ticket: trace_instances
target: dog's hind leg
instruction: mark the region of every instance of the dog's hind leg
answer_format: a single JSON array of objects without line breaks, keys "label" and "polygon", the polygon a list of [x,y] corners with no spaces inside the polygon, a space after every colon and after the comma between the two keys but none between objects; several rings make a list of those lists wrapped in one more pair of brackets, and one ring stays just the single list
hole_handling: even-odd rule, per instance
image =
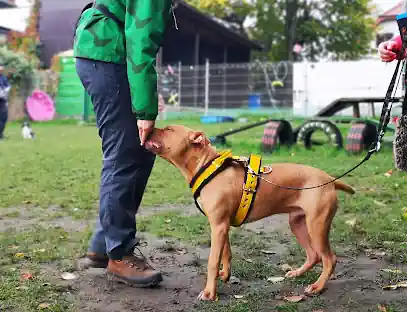
[{"label": "dog's hind leg", "polygon": [[312,246],[311,241],[307,227],[306,222],[304,211],[301,208],[289,214],[289,222],[292,233],[294,234],[299,244],[305,249],[307,258],[305,263],[298,269],[289,271],[286,275],[286,277],[298,277],[302,275],[314,267],[318,263],[321,261],[321,258]]},{"label": "dog's hind leg", "polygon": [[[326,284],[334,272],[336,264],[336,256],[331,249],[329,238],[329,233],[332,221],[337,209],[337,202],[336,195],[326,194],[325,201],[323,197],[315,210],[311,210],[309,214],[307,214],[306,219],[307,226],[313,247],[317,253],[321,256],[323,266],[323,270],[320,276],[316,282],[306,288],[305,293],[309,295],[314,295],[320,293],[324,288]],[[335,199],[331,197],[335,195]]]}]

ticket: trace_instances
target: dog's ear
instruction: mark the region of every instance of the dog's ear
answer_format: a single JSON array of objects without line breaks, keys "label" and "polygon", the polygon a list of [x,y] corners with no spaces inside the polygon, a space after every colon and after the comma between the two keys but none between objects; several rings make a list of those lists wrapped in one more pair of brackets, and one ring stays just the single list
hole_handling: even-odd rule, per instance
[{"label": "dog's ear", "polygon": [[210,143],[208,139],[203,132],[193,132],[189,134],[189,140],[191,144],[196,145],[206,146],[210,144]]}]

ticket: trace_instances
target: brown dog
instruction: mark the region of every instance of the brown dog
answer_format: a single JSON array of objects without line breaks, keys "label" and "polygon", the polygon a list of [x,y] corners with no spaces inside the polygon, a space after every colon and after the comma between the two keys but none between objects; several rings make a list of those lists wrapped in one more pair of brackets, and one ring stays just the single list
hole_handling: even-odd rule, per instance
[{"label": "brown dog", "polygon": [[[307,259],[302,267],[287,273],[286,277],[297,277],[308,271],[316,264],[322,261],[323,271],[317,281],[306,288],[305,294],[317,294],[321,292],[334,271],[336,263],[336,257],[331,249],[328,237],[332,221],[338,207],[336,190],[341,190],[350,194],[355,193],[352,188],[339,180],[320,188],[299,191],[283,189],[264,182],[259,184],[253,206],[245,223],[253,222],[274,214],[289,213],[289,221],[290,227],[298,242],[306,251]],[[231,275],[231,261],[232,257],[229,239],[229,231],[231,224],[231,220],[236,214],[242,197],[245,172],[242,165],[232,163],[229,167],[220,173],[201,190],[200,202],[208,218],[211,229],[211,247],[208,263],[206,288],[199,294],[198,300],[216,300],[216,280],[219,275],[224,282],[228,282]],[[199,169],[216,158],[218,154],[204,134],[179,125],[154,130],[146,144],[146,148],[170,162],[179,169],[189,183]],[[264,178],[283,186],[296,187],[308,187],[322,184],[332,180],[331,176],[321,170],[303,165],[286,163],[272,165],[272,172],[264,174]],[[221,261],[223,268],[219,272]]]}]

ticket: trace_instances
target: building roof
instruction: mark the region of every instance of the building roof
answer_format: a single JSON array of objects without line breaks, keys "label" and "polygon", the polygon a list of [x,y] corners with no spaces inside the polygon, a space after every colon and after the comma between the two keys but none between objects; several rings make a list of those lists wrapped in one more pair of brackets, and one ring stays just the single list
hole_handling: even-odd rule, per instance
[{"label": "building roof", "polygon": [[242,33],[238,32],[232,24],[220,19],[211,16],[200,11],[194,7],[188,4],[184,0],[179,0],[175,7],[175,13],[176,15],[178,10],[191,18],[199,21],[210,29],[216,34],[221,34],[226,37],[243,45],[253,49],[261,50],[263,47],[258,43],[251,40],[246,36]]},{"label": "building roof", "polygon": [[404,1],[400,1],[399,3],[390,9],[386,11],[377,18],[376,23],[378,25],[384,22],[390,21],[394,21],[396,20],[396,16],[405,12]]}]

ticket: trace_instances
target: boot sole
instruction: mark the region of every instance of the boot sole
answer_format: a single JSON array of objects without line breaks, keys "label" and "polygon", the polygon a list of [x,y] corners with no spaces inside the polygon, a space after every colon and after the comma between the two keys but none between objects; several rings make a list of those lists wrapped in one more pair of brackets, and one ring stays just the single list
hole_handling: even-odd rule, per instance
[{"label": "boot sole", "polygon": [[141,279],[137,281],[126,278],[110,272],[107,272],[107,276],[108,276],[110,280],[125,284],[132,287],[141,288],[149,288],[154,287],[160,284],[163,280],[161,273],[158,273],[147,279]]}]

